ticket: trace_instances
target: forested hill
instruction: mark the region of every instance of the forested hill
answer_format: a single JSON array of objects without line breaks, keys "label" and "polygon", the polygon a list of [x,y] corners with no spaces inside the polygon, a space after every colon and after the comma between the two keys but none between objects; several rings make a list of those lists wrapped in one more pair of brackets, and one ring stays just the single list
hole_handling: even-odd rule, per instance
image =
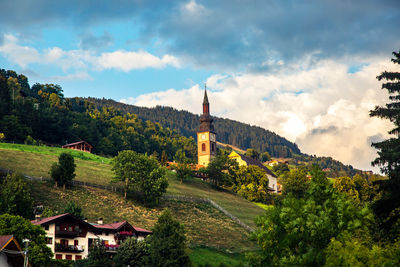
[{"label": "forested hill", "polygon": [[[261,152],[267,151],[272,157],[291,157],[295,154],[301,153],[297,145],[278,135],[268,130],[255,126],[228,119],[214,117],[214,124],[218,137],[218,141],[236,146],[242,149],[254,148]],[[196,138],[196,133],[199,123],[199,116],[182,110],[177,110],[171,107],[157,106],[153,108],[140,107],[132,105],[125,104],[109,99],[85,98],[90,102],[94,103],[99,110],[103,107],[113,107],[125,113],[130,113],[135,114],[142,119],[160,123],[163,127],[167,127],[178,131],[186,137],[192,137]]]}]

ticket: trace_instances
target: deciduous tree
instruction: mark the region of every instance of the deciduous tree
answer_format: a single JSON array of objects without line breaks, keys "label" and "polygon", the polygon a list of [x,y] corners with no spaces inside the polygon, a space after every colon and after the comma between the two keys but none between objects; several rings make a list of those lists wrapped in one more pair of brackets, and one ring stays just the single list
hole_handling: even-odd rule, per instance
[{"label": "deciduous tree", "polygon": [[143,200],[145,204],[157,204],[159,199],[163,193],[165,193],[169,182],[165,176],[165,171],[164,167],[160,166],[157,160],[148,156],[136,153],[136,151],[126,150],[118,153],[118,155],[113,160],[113,171],[116,173],[115,180],[124,182],[125,186],[125,199],[128,191],[131,188],[143,194]]},{"label": "deciduous tree", "polygon": [[61,185],[65,188],[66,184],[70,183],[73,179],[75,176],[75,169],[76,165],[75,165],[73,156],[71,154],[67,153],[64,152],[59,155],[59,159],[58,163],[53,163],[50,170],[50,174],[56,184],[56,186]]},{"label": "deciduous tree", "polygon": [[30,193],[30,188],[24,178],[21,174],[8,174],[0,184],[0,213],[7,213],[15,215],[19,215],[25,218],[29,219],[33,216],[32,203],[32,199]]},{"label": "deciduous tree", "polygon": [[25,238],[30,240],[28,248],[29,252],[29,259],[33,267],[34,266],[50,266],[50,260],[52,256],[52,253],[50,249],[46,244],[45,239],[46,234],[41,226],[34,225],[28,220],[20,216],[15,216],[7,214],[2,214],[0,217],[0,235],[8,235],[12,234],[17,240],[20,245]]},{"label": "deciduous tree", "polygon": [[159,218],[153,229],[153,234],[150,238],[149,244],[150,260],[150,266],[190,266],[190,260],[186,251],[187,250],[185,232],[183,225],[173,218],[169,210],[165,210]]}]

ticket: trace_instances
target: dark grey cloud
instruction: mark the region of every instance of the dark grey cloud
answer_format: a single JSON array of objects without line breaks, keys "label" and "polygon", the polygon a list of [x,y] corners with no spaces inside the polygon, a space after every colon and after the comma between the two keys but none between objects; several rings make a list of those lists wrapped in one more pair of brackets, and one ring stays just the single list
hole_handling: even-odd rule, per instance
[{"label": "dark grey cloud", "polygon": [[369,136],[367,138],[367,144],[370,145],[373,143],[381,142],[381,141],[385,140],[385,139],[382,134],[375,134],[377,135]]},{"label": "dark grey cloud", "polygon": [[316,128],[312,129],[311,133],[309,134],[314,135],[319,135],[324,134],[337,132],[338,130],[338,128],[337,127],[332,125],[332,126],[327,127],[323,128]]},{"label": "dark grey cloud", "polygon": [[164,43],[166,52],[188,59],[197,66],[214,66],[224,69],[248,69],[264,71],[270,67],[269,62],[281,60],[288,64],[308,54],[313,54],[315,59],[352,55],[367,56],[380,54],[390,57],[391,51],[400,49],[400,0],[381,0],[327,1],[316,0],[304,1],[286,1],[270,0],[250,1],[228,0],[223,1],[205,0],[198,0],[197,5],[205,7],[192,14],[182,6],[190,1],[133,1],[129,0],[109,1],[55,1],[49,0],[29,1],[17,0],[3,3],[0,13],[0,25],[23,29],[29,25],[69,24],[78,27],[88,27],[107,21],[119,20],[140,25],[141,29],[140,41],[149,42],[156,38]]},{"label": "dark grey cloud", "polygon": [[96,36],[91,33],[82,34],[81,36],[81,40],[80,44],[81,48],[85,50],[92,49],[101,49],[107,47],[111,45],[113,41],[113,37],[108,32],[104,32],[102,36]]}]

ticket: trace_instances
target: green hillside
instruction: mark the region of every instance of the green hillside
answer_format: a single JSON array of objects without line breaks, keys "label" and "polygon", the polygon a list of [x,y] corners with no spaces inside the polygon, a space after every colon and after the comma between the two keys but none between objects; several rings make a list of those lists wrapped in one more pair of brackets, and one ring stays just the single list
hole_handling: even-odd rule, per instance
[{"label": "green hillside", "polygon": [[[205,197],[212,200],[245,223],[251,227],[255,227],[254,218],[263,213],[263,209],[252,203],[230,192],[217,190],[208,184],[200,180],[196,179],[183,183],[181,183],[177,180],[172,172],[168,172],[169,184],[167,193],[178,195],[185,195],[197,197]],[[0,168],[9,169],[16,171],[35,177],[49,177],[49,170],[52,163],[57,162],[59,153],[66,151],[65,149],[22,145],[13,145],[0,143]],[[76,176],[75,180],[89,182],[106,185],[110,184],[113,174],[110,163],[110,159],[84,153],[87,157],[81,156],[82,152],[67,150],[73,154],[75,158],[76,168]]]}]

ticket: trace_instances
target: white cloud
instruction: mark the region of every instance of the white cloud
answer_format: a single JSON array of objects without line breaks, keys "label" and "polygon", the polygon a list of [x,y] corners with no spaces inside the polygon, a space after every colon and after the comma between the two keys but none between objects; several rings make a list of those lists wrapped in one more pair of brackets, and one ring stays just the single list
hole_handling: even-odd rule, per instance
[{"label": "white cloud", "polygon": [[127,72],[135,69],[154,68],[162,68],[168,65],[177,66],[179,65],[178,60],[174,57],[169,55],[165,55],[161,58],[155,56],[145,51],[131,52],[122,50],[109,53],[102,53],[96,60],[97,64],[100,69],[108,69],[113,68],[122,70]]},{"label": "white cloud", "polygon": [[0,53],[6,57],[10,61],[21,66],[24,69],[28,64],[36,62],[41,59],[40,54],[36,49],[26,46],[21,46],[17,44],[18,40],[15,36],[5,34],[4,37],[3,43],[0,47]]},{"label": "white cloud", "polygon": [[[375,59],[355,73],[348,73],[348,66],[347,62],[321,61],[310,69],[292,66],[273,74],[246,74],[226,76],[216,75],[209,78],[207,82],[208,87],[213,89],[209,94],[211,113],[216,116],[225,117],[260,126],[273,131],[297,143],[303,152],[323,156],[331,156],[347,164],[351,164],[357,168],[372,169],[370,163],[376,156],[376,151],[370,147],[370,142],[378,138],[387,138],[387,131],[393,126],[387,121],[369,117],[369,110],[373,109],[375,105],[383,105],[387,100],[387,93],[380,89],[380,84],[375,77],[384,70],[395,70],[393,65],[388,59],[380,60]],[[142,95],[135,98],[128,98],[120,101],[141,106],[167,105],[197,113],[201,113],[201,104],[203,93],[202,86],[196,85],[188,89],[177,90],[173,89],[166,91]]]},{"label": "white cloud", "polygon": [[90,68],[95,70],[112,69],[118,69],[124,71],[130,71],[135,69],[156,68],[163,68],[168,65],[176,67],[179,67],[179,60],[175,57],[171,55],[165,55],[160,58],[145,51],[119,51],[104,53],[98,55],[93,52],[85,50],[64,50],[58,47],[54,47],[46,49],[41,52],[31,47],[18,44],[18,39],[12,35],[4,35],[4,41],[0,48],[0,54],[13,64],[16,64],[24,68],[30,64],[36,64],[53,65],[62,68],[64,72],[72,69],[77,70],[86,70]]}]

